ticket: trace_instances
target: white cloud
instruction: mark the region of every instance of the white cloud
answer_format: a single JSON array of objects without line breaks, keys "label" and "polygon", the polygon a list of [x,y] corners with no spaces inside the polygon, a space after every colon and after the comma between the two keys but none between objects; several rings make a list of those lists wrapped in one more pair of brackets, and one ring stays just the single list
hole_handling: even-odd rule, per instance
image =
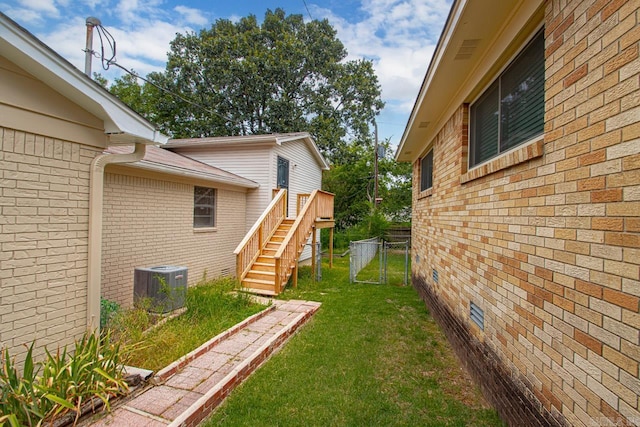
[{"label": "white cloud", "polygon": [[359,14],[364,18],[357,22],[352,22],[331,12],[329,9],[315,8],[314,16],[326,17],[338,32],[338,37],[344,44],[349,54],[349,59],[367,58],[372,60],[378,78],[382,88],[382,96],[387,104],[386,108],[405,113],[410,111],[425,73],[450,7],[450,0],[364,0]]},{"label": "white cloud", "polygon": [[[213,11],[207,12],[188,6],[190,0],[0,0],[0,10],[25,27],[80,69],[84,69],[85,18],[92,15],[98,17],[104,26],[117,39],[117,63],[142,75],[164,69],[169,45],[177,33],[183,33],[203,28],[213,21]],[[452,0],[375,0],[349,1],[349,5],[358,3],[358,7],[340,15],[307,0],[311,15],[317,19],[327,18],[350,54],[348,59],[369,59],[373,61],[386,106],[381,116],[393,117],[394,126],[410,111],[449,11]],[[123,73],[115,67],[104,72],[95,58],[93,69],[111,79]],[[226,5],[228,19],[237,22],[242,16],[235,14],[234,5]],[[94,35],[94,50],[100,50],[99,38]],[[317,0],[320,4],[331,4],[334,2]],[[393,130],[396,139],[402,131]]]},{"label": "white cloud", "polygon": [[48,13],[52,13],[56,15],[59,13],[58,9],[55,4],[55,0],[21,0],[19,2],[22,7],[38,12]]},{"label": "white cloud", "polygon": [[209,20],[205,14],[203,14],[201,10],[196,9],[184,6],[177,6],[173,9],[177,12],[182,16],[186,23],[192,24],[200,26],[204,26],[208,24]]}]

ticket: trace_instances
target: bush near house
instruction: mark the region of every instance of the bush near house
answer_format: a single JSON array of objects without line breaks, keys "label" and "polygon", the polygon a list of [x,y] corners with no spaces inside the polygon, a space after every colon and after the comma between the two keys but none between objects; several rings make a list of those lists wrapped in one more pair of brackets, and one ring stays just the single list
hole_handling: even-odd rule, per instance
[{"label": "bush near house", "polygon": [[42,420],[52,421],[68,413],[80,415],[83,405],[97,397],[108,409],[110,398],[127,393],[128,388],[123,376],[120,344],[110,342],[108,333],[101,339],[94,334],[87,333],[75,343],[73,351],[68,351],[66,346],[52,353],[46,348],[46,359],[41,362],[35,362],[32,355],[34,343],[30,345],[22,365],[22,374],[6,348],[2,354],[2,369],[0,373],[0,425],[7,423],[12,426],[29,426],[40,425]]}]

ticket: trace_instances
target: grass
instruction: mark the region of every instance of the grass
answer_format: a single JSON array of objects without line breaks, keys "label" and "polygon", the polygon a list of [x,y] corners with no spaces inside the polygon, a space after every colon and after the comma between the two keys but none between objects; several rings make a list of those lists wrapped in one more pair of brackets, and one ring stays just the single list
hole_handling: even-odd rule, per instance
[{"label": "grass", "polygon": [[333,270],[323,264],[323,281],[315,283],[309,279],[309,269],[303,269],[297,290],[288,289],[281,297],[288,299],[304,299],[322,302],[322,306],[309,323],[260,369],[229,396],[225,403],[202,425],[210,427],[220,425],[231,426],[273,425],[278,426],[370,426],[374,425],[421,426],[503,426],[494,410],[487,408],[477,390],[455,359],[443,335],[428,313],[415,291],[409,286],[349,284],[348,258],[335,259]]},{"label": "grass", "polygon": [[126,359],[127,364],[156,371],[166,366],[199,346],[223,331],[265,308],[265,306],[254,302],[245,294],[231,294],[236,281],[228,278],[210,281],[188,289],[186,300],[187,311],[179,317],[170,320],[159,328],[144,332],[151,325],[152,317],[145,309],[140,309],[125,311],[115,316],[111,325],[114,331],[130,350]]}]

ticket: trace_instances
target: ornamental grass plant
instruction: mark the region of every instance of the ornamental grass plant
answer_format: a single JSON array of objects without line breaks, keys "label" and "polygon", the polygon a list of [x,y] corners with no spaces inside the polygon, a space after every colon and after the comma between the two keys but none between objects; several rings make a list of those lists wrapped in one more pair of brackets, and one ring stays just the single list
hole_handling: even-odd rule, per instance
[{"label": "ornamental grass plant", "polygon": [[28,348],[20,370],[15,360],[5,348],[2,354],[2,369],[0,373],[0,425],[7,423],[12,426],[39,426],[43,421],[48,423],[67,414],[73,414],[76,422],[85,404],[95,404],[97,398],[107,409],[112,398],[127,393],[128,387],[123,378],[123,367],[121,363],[121,349],[119,344],[110,341],[110,335],[106,334],[101,338],[87,332],[81,339],[76,341],[72,352],[65,347],[53,353],[45,348],[45,359],[39,363],[35,361],[33,355],[33,342]]}]

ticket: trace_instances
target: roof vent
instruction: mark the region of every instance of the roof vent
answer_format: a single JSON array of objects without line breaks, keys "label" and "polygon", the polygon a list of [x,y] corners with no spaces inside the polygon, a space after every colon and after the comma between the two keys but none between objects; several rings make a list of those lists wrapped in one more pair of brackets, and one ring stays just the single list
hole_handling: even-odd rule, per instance
[{"label": "roof vent", "polygon": [[454,59],[457,60],[465,60],[469,59],[475,51],[481,39],[464,39]]}]

